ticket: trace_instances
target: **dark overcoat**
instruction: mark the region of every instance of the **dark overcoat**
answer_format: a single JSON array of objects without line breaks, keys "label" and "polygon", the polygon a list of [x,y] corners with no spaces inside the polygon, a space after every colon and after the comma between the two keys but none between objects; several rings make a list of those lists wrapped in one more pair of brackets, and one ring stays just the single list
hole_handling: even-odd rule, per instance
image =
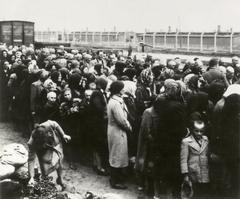
[{"label": "dark overcoat", "polygon": [[184,136],[186,136],[187,132],[185,121],[185,108],[182,103],[163,96],[164,97],[160,97],[155,101],[154,106],[158,116],[158,123],[157,132],[154,138],[151,151],[152,150],[151,154],[154,161],[154,172],[156,177],[170,183],[172,182],[177,182],[177,179],[181,177],[179,176],[180,172],[180,151],[181,141]]},{"label": "dark overcoat", "polygon": [[146,171],[146,165],[149,159],[149,148],[150,144],[153,140],[154,135],[156,130],[157,130],[158,118],[155,110],[152,106],[151,108],[146,109],[143,114],[142,119],[141,125],[139,133],[138,142],[138,148],[137,153],[135,167],[134,165],[135,170],[143,172]]}]

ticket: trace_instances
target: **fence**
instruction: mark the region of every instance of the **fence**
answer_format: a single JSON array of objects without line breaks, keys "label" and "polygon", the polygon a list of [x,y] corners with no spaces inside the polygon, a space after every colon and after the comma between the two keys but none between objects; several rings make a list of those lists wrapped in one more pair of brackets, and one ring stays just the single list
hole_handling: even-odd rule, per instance
[{"label": "fence", "polygon": [[164,49],[184,51],[214,52],[228,52],[232,53],[240,50],[240,32],[173,32],[147,32],[143,33],[125,32],[74,32],[68,33],[53,31],[35,31],[35,41],[40,42],[49,42],[62,43],[64,42],[71,43],[72,46],[85,45],[89,46],[116,47],[127,47],[130,45],[140,50],[139,44],[143,43],[155,50],[158,49]]}]

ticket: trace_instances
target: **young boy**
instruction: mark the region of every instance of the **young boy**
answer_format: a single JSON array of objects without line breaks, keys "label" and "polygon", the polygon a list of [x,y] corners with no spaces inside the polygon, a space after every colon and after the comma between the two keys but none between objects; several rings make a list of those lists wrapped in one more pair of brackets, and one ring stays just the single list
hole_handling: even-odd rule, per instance
[{"label": "young boy", "polygon": [[207,197],[207,191],[208,183],[210,182],[209,177],[208,159],[209,147],[209,142],[207,137],[203,135],[205,129],[205,125],[203,121],[195,120],[191,122],[190,130],[191,134],[186,138],[183,139],[181,145],[181,151],[180,155],[181,161],[181,172],[183,176],[184,183],[192,182],[193,188],[194,197],[204,198]]}]

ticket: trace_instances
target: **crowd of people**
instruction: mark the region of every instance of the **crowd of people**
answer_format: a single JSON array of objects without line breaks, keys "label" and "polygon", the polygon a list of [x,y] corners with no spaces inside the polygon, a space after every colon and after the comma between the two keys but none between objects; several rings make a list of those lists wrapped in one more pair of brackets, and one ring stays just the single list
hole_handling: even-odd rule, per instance
[{"label": "crowd of people", "polygon": [[178,57],[174,59],[156,59],[149,53],[146,57],[141,54],[125,57],[121,51],[115,52],[100,50],[79,50],[73,49],[68,53],[64,47],[35,49],[33,45],[28,46],[8,46],[1,45],[1,52],[0,84],[1,121],[7,121],[11,119],[17,126],[18,130],[24,132],[29,138],[29,162],[30,184],[34,179],[34,158],[38,157],[43,177],[56,169],[58,174],[57,183],[65,188],[62,176],[61,162],[64,154],[71,170],[76,168],[76,153],[82,164],[92,166],[98,175],[109,176],[111,188],[126,189],[122,176],[124,168],[133,167],[126,172],[136,172],[139,192],[159,198],[162,193],[176,197],[180,197],[181,190],[188,186],[193,190],[194,197],[239,197],[239,174],[240,92],[240,64],[238,56],[232,57],[232,63],[224,63],[221,59],[213,58],[207,63],[203,63],[199,58],[192,59],[185,62]]}]

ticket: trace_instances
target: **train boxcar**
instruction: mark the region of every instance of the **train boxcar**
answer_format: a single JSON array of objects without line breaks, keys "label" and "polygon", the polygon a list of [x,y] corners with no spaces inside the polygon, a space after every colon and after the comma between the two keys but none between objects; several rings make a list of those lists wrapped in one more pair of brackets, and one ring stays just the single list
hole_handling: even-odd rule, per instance
[{"label": "train boxcar", "polygon": [[34,42],[34,22],[24,21],[0,21],[0,42],[3,43],[4,43],[9,46],[10,45],[15,45],[17,46],[22,45],[26,45],[33,44]]}]

